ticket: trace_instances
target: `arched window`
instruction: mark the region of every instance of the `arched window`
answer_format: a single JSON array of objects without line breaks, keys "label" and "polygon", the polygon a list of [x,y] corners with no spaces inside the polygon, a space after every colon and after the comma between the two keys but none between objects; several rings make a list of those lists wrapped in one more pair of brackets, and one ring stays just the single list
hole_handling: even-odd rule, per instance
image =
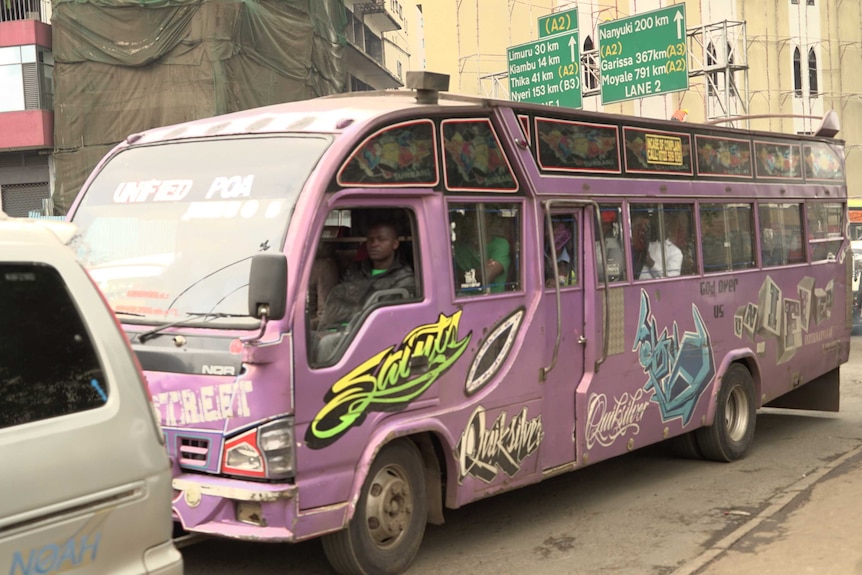
[{"label": "arched window", "polygon": [[734,55],[733,49],[729,41],[726,45],[726,49],[728,72],[729,76],[728,91],[728,96],[732,97],[736,95],[735,78],[731,67],[734,62]]},{"label": "arched window", "polygon": [[[718,91],[718,71],[712,71],[707,73],[707,94],[711,96],[716,96]],[[707,47],[706,62],[708,68],[718,65],[716,50],[712,42],[710,42]]]},{"label": "arched window", "polygon": [[801,54],[798,47],[794,49],[793,60],[793,76],[795,97],[802,97],[802,83],[801,60]]},{"label": "arched window", "polygon": [[[598,68],[596,64],[595,56],[593,54],[589,54],[584,57],[583,63],[584,81],[584,86],[590,90],[598,88]],[[594,49],[594,45],[590,36],[587,36],[584,41],[583,46],[583,50],[585,53]]]},{"label": "arched window", "polygon": [[808,51],[808,62],[809,88],[810,96],[814,97],[818,95],[818,86],[817,63],[817,58],[813,47]]}]

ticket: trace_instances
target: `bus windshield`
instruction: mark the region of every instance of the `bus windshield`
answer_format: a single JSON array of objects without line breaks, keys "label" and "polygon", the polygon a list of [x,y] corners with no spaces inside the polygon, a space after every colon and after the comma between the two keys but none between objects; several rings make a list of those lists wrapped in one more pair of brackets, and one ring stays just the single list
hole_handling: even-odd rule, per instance
[{"label": "bus windshield", "polygon": [[200,140],[127,148],[108,161],[93,180],[72,218],[78,230],[72,244],[77,256],[104,293],[115,312],[129,323],[159,323],[248,315],[247,288],[251,258],[258,252],[280,249],[286,234],[288,219],[304,183],[331,140],[326,136],[287,136]]}]

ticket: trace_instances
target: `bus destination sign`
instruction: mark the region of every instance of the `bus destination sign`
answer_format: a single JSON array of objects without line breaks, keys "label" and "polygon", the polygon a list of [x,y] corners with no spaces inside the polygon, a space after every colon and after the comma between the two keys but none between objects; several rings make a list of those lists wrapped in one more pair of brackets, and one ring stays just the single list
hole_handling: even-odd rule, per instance
[{"label": "bus destination sign", "polygon": [[601,102],[605,104],[689,89],[688,76],[685,13],[685,4],[677,4],[669,7],[599,24],[598,30],[601,77]]},{"label": "bus destination sign", "polygon": [[580,75],[580,55],[577,30],[571,30],[566,32],[507,48],[510,100],[518,102],[526,102],[574,108],[582,108],[582,101]]}]

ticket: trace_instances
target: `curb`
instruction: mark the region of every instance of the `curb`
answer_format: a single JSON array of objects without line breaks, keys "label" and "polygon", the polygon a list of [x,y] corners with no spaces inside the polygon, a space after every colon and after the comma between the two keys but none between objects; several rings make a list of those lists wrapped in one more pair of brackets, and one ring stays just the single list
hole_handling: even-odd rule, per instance
[{"label": "curb", "polygon": [[862,453],[862,446],[859,446],[803,477],[791,485],[783,492],[773,497],[765,508],[750,520],[714,544],[692,560],[688,561],[672,571],[670,575],[695,575],[702,569],[717,559],[737,542],[766,521],[775,516],[828,474],[846,462]]}]

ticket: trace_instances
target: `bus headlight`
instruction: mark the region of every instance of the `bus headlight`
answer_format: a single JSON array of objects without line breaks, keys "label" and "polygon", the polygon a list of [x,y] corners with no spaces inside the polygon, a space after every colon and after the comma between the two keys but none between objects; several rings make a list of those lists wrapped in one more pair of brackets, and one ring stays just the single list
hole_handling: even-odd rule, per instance
[{"label": "bus headlight", "polygon": [[280,479],[292,477],[294,473],[294,427],[293,418],[282,418],[245,432],[225,442],[222,470],[225,474],[264,478]]}]

